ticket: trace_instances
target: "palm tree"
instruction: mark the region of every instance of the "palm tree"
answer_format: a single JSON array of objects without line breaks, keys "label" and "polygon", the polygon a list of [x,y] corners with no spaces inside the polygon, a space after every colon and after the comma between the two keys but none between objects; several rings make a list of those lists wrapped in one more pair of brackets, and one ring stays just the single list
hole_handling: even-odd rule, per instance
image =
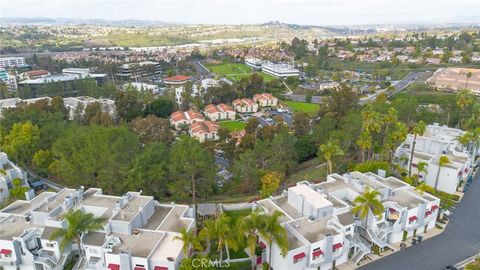
[{"label": "palm tree", "polygon": [[204,227],[199,234],[199,238],[207,240],[205,241],[217,240],[218,244],[217,247],[217,251],[220,256],[220,262],[223,258],[223,250],[227,245],[235,250],[239,249],[236,239],[236,235],[234,236],[232,229],[230,225],[230,219],[225,213],[221,213],[215,220],[211,220],[205,221]]},{"label": "palm tree", "polygon": [[438,169],[434,188],[436,192],[437,190],[439,177],[440,175],[441,168],[446,166],[446,165],[450,163],[450,162],[449,158],[445,155],[441,155],[438,161]]},{"label": "palm tree", "polygon": [[286,255],[288,251],[288,241],[286,229],[280,224],[279,220],[283,213],[276,211],[270,216],[266,216],[262,227],[259,231],[260,236],[267,241],[269,248],[269,258],[268,265],[271,270],[271,265],[272,253],[273,241],[277,244],[281,250],[282,257]]},{"label": "palm tree", "polygon": [[417,170],[419,177],[421,172],[425,173],[424,177],[423,178],[425,182],[426,178],[428,163],[423,161],[422,161],[417,164]]},{"label": "palm tree", "polygon": [[338,141],[332,140],[334,141],[329,141],[325,144],[320,145],[318,152],[323,154],[327,162],[327,170],[329,174],[333,174],[333,170],[332,157],[335,156],[340,156],[344,155],[344,151],[340,148]]},{"label": "palm tree", "polygon": [[194,230],[188,231],[184,228],[182,228],[179,233],[180,233],[180,236],[176,236],[175,235],[174,240],[179,240],[183,241],[184,244],[182,248],[183,253],[185,258],[189,258],[190,254],[190,248],[193,247],[198,250],[199,248],[200,250],[200,244]]},{"label": "palm tree", "polygon": [[368,229],[368,223],[370,211],[376,216],[380,217],[384,210],[384,207],[379,198],[380,196],[380,192],[376,190],[371,190],[367,187],[363,194],[356,197],[353,202],[354,206],[351,211],[355,214],[359,214],[360,218],[365,219],[365,231],[369,230]]},{"label": "palm tree", "polygon": [[470,143],[471,137],[470,133],[466,132],[468,133],[465,133],[457,138],[458,142],[462,145],[462,149],[460,150],[463,152],[465,146],[466,146]]},{"label": "palm tree", "polygon": [[238,243],[246,242],[249,250],[251,261],[251,265],[252,269],[255,269],[255,252],[257,244],[257,233],[262,226],[265,217],[260,211],[256,209],[250,214],[244,218],[238,220],[237,223]]},{"label": "palm tree", "polygon": [[410,156],[409,165],[408,176],[411,177],[411,171],[413,159],[413,154],[414,156],[416,142],[417,136],[421,136],[425,133],[426,127],[426,126],[425,122],[421,121],[419,121],[415,126],[413,129],[414,138],[412,143],[412,147]]},{"label": "palm tree", "polygon": [[471,78],[473,74],[471,73],[473,72],[467,72],[466,75],[467,78],[465,88],[469,87],[468,86],[469,79]]},{"label": "palm tree", "polygon": [[373,143],[370,135],[368,132],[364,131],[365,132],[362,132],[356,142],[359,147],[361,151],[361,161],[362,163],[365,162],[366,158],[366,151],[371,148]]},{"label": "palm tree", "polygon": [[385,129],[383,139],[383,146],[385,147],[387,144],[387,138],[391,136],[389,134],[390,130],[390,126],[395,124],[397,122],[398,118],[398,111],[394,108],[390,108],[387,113],[383,118],[383,119],[385,123]]},{"label": "palm tree", "polygon": [[[363,112],[362,113],[362,126],[363,132],[366,132],[366,134],[371,135],[375,133],[380,133],[380,132],[382,128],[383,120],[380,114],[374,110],[371,104],[367,104]],[[371,158],[373,155],[373,144],[371,144],[369,150],[369,157]]]},{"label": "palm tree", "polygon": [[406,139],[408,132],[406,125],[402,122],[396,121],[393,127],[393,129],[388,135],[387,145],[388,145],[390,153],[389,157],[387,161],[390,162],[393,158],[395,150],[395,149],[399,143],[404,141]]},{"label": "palm tree", "polygon": [[103,229],[103,222],[106,220],[102,217],[96,217],[91,213],[85,213],[80,210],[76,210],[70,209],[65,218],[67,221],[67,228],[59,228],[55,230],[52,234],[49,239],[54,240],[62,237],[60,244],[60,249],[63,253],[67,246],[73,243],[78,245],[79,254],[81,254],[81,246],[80,248],[81,238],[82,234],[98,230]]},{"label": "palm tree", "polygon": [[461,114],[461,118],[459,123],[460,129],[461,127],[462,129],[464,120],[465,114],[466,109],[474,103],[475,103],[475,97],[471,93],[469,90],[465,89],[460,91],[459,91],[456,96],[457,99],[456,104],[460,110]]},{"label": "palm tree", "polygon": [[427,182],[423,182],[421,183],[414,188],[419,191],[422,195],[425,192],[427,192],[432,188],[425,183]]}]

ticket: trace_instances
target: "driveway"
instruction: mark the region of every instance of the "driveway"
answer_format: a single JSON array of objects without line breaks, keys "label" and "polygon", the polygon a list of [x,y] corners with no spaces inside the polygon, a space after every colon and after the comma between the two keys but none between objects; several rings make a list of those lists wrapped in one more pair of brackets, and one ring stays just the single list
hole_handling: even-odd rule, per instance
[{"label": "driveway", "polygon": [[363,270],[403,270],[407,269],[412,270],[439,270],[448,265],[453,265],[467,258],[479,253],[480,247],[480,170],[478,170],[469,189],[450,217],[450,221],[443,233],[437,236],[422,242],[403,251],[400,251],[381,259],[368,264],[360,268]]}]

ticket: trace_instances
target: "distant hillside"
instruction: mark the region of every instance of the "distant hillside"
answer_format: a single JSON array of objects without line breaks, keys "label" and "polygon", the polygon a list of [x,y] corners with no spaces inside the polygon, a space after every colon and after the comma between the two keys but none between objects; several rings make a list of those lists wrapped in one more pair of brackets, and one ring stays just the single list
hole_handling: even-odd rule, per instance
[{"label": "distant hillside", "polygon": [[2,25],[33,25],[37,24],[48,25],[87,25],[110,26],[116,26],[120,27],[125,26],[135,26],[140,27],[155,26],[157,27],[162,26],[166,26],[179,25],[179,23],[175,23],[159,21],[141,20],[114,20],[92,19],[70,18],[57,18],[35,17],[11,17],[9,18],[2,18]]}]

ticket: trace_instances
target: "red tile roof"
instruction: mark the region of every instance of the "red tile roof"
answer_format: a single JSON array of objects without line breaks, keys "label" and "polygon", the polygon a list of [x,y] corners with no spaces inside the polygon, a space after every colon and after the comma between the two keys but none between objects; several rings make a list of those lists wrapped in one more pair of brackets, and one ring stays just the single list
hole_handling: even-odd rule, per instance
[{"label": "red tile roof", "polygon": [[226,112],[235,112],[235,110],[230,106],[226,104],[222,103],[221,103],[216,107],[220,108],[221,111]]},{"label": "red tile roof", "polygon": [[29,76],[34,76],[47,75],[50,73],[46,70],[31,70],[33,71],[28,71],[25,73]]},{"label": "red tile roof", "polygon": [[184,120],[187,120],[184,114],[184,112],[180,111],[176,111],[172,113],[170,117],[172,121],[176,122]]},{"label": "red tile roof", "polygon": [[261,94],[257,94],[252,98],[255,100],[271,100],[276,98],[272,95],[268,93],[263,93]]},{"label": "red tile roof", "polygon": [[209,133],[213,133],[218,131],[219,126],[217,123],[209,121],[204,121],[206,122],[196,122],[192,124],[191,129],[192,133],[198,133],[202,134]]},{"label": "red tile roof", "polygon": [[192,109],[189,109],[186,113],[190,119],[191,120],[204,120],[204,119],[203,115],[196,111]]},{"label": "red tile roof", "polygon": [[179,75],[174,75],[176,76],[167,77],[163,80],[165,81],[174,82],[180,82],[189,80],[190,78],[189,76]]},{"label": "red tile roof", "polygon": [[217,113],[220,111],[216,108],[218,107],[212,104],[210,104],[206,106],[204,110],[208,113],[210,114],[213,113]]},{"label": "red tile roof", "polygon": [[247,98],[242,98],[244,99],[237,99],[233,101],[233,105],[238,106],[246,106],[244,105],[249,106],[254,104],[256,103],[252,100]]}]

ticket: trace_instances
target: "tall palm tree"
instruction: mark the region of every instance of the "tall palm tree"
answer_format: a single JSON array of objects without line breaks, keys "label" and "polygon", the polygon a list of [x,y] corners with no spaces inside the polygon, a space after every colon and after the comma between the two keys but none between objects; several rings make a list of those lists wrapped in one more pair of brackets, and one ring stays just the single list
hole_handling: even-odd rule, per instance
[{"label": "tall palm tree", "polygon": [[422,172],[425,173],[423,180],[424,180],[425,182],[426,178],[428,163],[426,162],[422,161],[417,164],[417,171],[419,175],[419,178]]},{"label": "tall palm tree", "polygon": [[469,87],[468,86],[469,79],[471,78],[473,74],[471,73],[473,72],[467,72],[466,75],[467,78],[465,88]]},{"label": "tall palm tree", "polygon": [[356,197],[353,202],[354,206],[351,211],[355,214],[359,214],[360,218],[365,219],[365,231],[369,230],[368,229],[368,223],[370,211],[376,216],[380,217],[384,210],[384,207],[380,200],[380,192],[376,190],[371,190],[367,187],[363,194]]},{"label": "tall palm tree", "polygon": [[466,133],[462,135],[457,138],[458,142],[462,145],[462,147],[461,151],[463,152],[465,146],[466,146],[470,143],[471,139],[471,137],[470,133],[466,132],[468,133]]},{"label": "tall palm tree", "polygon": [[257,233],[262,226],[265,217],[260,211],[256,209],[250,214],[244,218],[238,220],[237,223],[238,242],[246,242],[249,250],[251,261],[251,268],[255,270],[255,252],[257,244],[258,236],[257,238]]},{"label": "tall palm tree", "polygon": [[468,89],[464,89],[460,91],[459,91],[456,96],[457,99],[456,104],[457,106],[460,110],[461,114],[461,118],[459,123],[460,129],[461,127],[462,129],[465,116],[465,112],[474,102],[475,104],[475,98]]},{"label": "tall palm tree", "polygon": [[417,136],[421,136],[425,133],[426,129],[426,125],[425,122],[421,121],[419,121],[415,126],[412,131],[413,131],[414,138],[412,143],[412,147],[410,155],[409,165],[408,176],[411,177],[411,171],[413,159],[413,154],[414,156],[416,142]]},{"label": "tall palm tree", "polygon": [[362,163],[365,162],[366,158],[366,154],[367,150],[371,148],[373,144],[372,138],[370,134],[368,132],[364,131],[365,132],[362,132],[356,142],[360,149],[361,153],[361,161]]},{"label": "tall palm tree", "polygon": [[198,250],[201,249],[200,244],[194,230],[188,231],[184,228],[182,228],[179,233],[180,233],[180,236],[176,236],[175,235],[174,240],[179,240],[183,241],[184,244],[182,248],[183,254],[185,258],[189,258],[190,254],[190,249],[193,247]]},{"label": "tall palm tree", "polygon": [[390,163],[393,158],[395,152],[395,148],[397,147],[399,143],[404,141],[407,137],[408,131],[407,127],[403,122],[397,121],[394,125],[392,131],[386,136],[388,136],[387,145],[389,149],[390,153],[387,161]]},{"label": "tall palm tree", "polygon": [[60,238],[62,239],[60,243],[60,250],[63,251],[70,245],[74,243],[78,245],[79,254],[81,254],[81,246],[80,248],[81,238],[82,234],[94,231],[103,229],[103,223],[105,219],[102,217],[96,217],[91,213],[85,213],[80,210],[76,210],[70,209],[65,218],[67,221],[67,228],[59,228],[55,230],[52,234],[49,239],[54,240]]},{"label": "tall palm tree", "polygon": [[234,230],[233,231],[230,225],[230,219],[225,213],[221,213],[215,220],[211,220],[205,221],[204,228],[200,231],[199,236],[200,238],[208,241],[215,240],[217,241],[217,251],[220,256],[220,262],[223,258],[223,250],[227,245],[236,251],[238,249],[238,245],[236,239],[236,235],[233,234]]},{"label": "tall palm tree", "polygon": [[[371,104],[367,104],[363,112],[362,113],[362,132],[371,136],[371,135],[376,133],[380,133],[382,128],[383,120],[379,112],[376,112],[373,108]],[[369,157],[370,159],[373,155],[373,142],[370,146],[369,151]]]},{"label": "tall palm tree", "polygon": [[281,250],[282,257],[286,255],[288,251],[288,241],[287,232],[285,228],[280,224],[279,220],[283,213],[276,211],[270,216],[266,216],[264,220],[262,228],[259,231],[260,236],[267,241],[269,249],[269,258],[268,265],[271,270],[272,251],[273,241],[277,244]]},{"label": "tall palm tree", "polygon": [[[389,134],[391,125],[393,125],[397,122],[398,118],[398,111],[394,108],[390,108],[387,113],[383,118],[385,124],[385,128],[383,138],[383,146],[384,148],[387,144],[387,140],[390,136]],[[383,151],[382,151],[383,153],[385,152]]]},{"label": "tall palm tree", "polygon": [[450,163],[450,162],[449,158],[445,155],[441,155],[438,161],[438,169],[436,178],[434,187],[435,191],[437,191],[439,178],[441,169],[446,166],[446,165]]},{"label": "tall palm tree", "polygon": [[325,158],[327,162],[327,170],[329,174],[333,174],[333,168],[332,157],[336,156],[340,156],[344,155],[344,151],[340,148],[338,141],[332,140],[333,141],[329,141],[319,146],[318,153],[322,153]]}]

